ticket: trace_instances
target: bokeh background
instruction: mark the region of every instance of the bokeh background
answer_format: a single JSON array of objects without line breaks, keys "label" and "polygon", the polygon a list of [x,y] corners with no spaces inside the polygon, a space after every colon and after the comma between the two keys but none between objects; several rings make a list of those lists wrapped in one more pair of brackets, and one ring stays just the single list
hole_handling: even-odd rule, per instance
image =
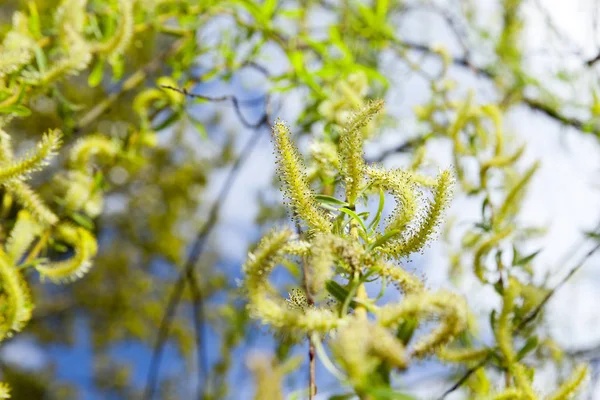
[{"label": "bokeh background", "polygon": [[[253,45],[245,42],[238,21],[226,14],[203,19],[195,31],[199,53],[180,72],[166,64],[149,73],[145,85],[154,86],[158,77],[179,74],[199,78],[189,91],[213,97],[233,95],[244,101],[237,110],[230,101],[186,101],[186,121],[159,129],[157,148],[136,176],[116,167],[108,175],[112,188],[106,197],[104,213],[97,222],[101,242],[98,262],[86,278],[70,286],[35,285],[35,294],[40,301],[31,324],[19,335],[1,344],[0,362],[5,380],[16,383],[16,399],[58,398],[99,399],[139,398],[146,385],[159,324],[182,263],[198,230],[208,221],[212,202],[220,202],[218,217],[196,269],[205,311],[203,365],[212,369],[221,363],[230,367],[221,379],[201,371],[195,358],[193,293],[185,291],[160,362],[161,389],[156,398],[192,399],[199,385],[227,384],[229,399],[252,399],[254,382],[245,361],[256,352],[274,353],[276,344],[268,330],[233,312],[242,306],[235,290],[241,276],[241,267],[248,251],[269,225],[291,223],[281,205],[281,194],[274,179],[274,158],[268,130],[245,127],[240,115],[252,123],[262,117],[269,92],[270,115],[290,122],[302,150],[308,150],[308,133],[324,128],[316,122],[305,128],[300,121],[312,98],[305,87],[282,91],[259,69],[246,66],[231,70],[219,67],[226,49]],[[593,231],[600,221],[600,138],[523,103],[511,108],[504,125],[517,143],[527,143],[522,165],[538,160],[542,163],[532,182],[520,216],[523,224],[545,228],[547,234],[529,244],[531,251],[541,249],[535,263],[537,280],[557,283],[592,245],[582,232]],[[563,104],[567,114],[585,120],[598,81],[600,66],[585,64],[600,51],[599,7],[598,1],[525,0],[522,9],[525,28],[521,35],[526,70]],[[394,29],[405,41],[430,46],[441,45],[458,58],[468,48],[475,63],[480,66],[489,61],[490,46],[485,40],[500,33],[502,16],[500,1],[394,1]],[[600,356],[600,257],[596,255],[555,295],[547,307],[544,325],[568,353],[592,363],[592,378],[582,398],[600,399],[600,385],[597,381]],[[383,165],[400,168],[410,162],[409,154],[392,150],[423,132],[412,110],[428,100],[432,89],[423,75],[384,50],[378,54],[377,69],[390,82],[385,97],[387,114],[395,119],[365,147],[368,160],[387,154]],[[65,114],[41,95],[33,108],[39,118],[13,122],[10,129],[23,137],[19,147],[24,150],[44,127],[66,124],[73,128],[99,100],[122,90],[118,80],[104,79],[99,86],[90,89],[85,76],[72,78],[60,90],[83,110]],[[425,276],[431,288],[450,287],[465,295],[477,315],[483,318],[500,302],[491,289],[479,286],[471,276],[450,280],[448,254],[456,245],[455,238],[433,242],[422,255],[413,257],[408,267]],[[418,398],[436,398],[448,387],[457,371],[436,362],[423,362],[397,378],[399,387]],[[315,36],[326,35],[344,1],[281,1],[283,9],[310,9],[308,24]],[[132,119],[133,94],[126,93],[87,128],[120,136]],[[450,64],[448,75],[457,80],[460,92],[474,91],[482,102],[497,100],[498,92],[488,78],[460,65]],[[147,38],[140,36],[125,56],[128,73],[144,66],[173,42],[158,35]],[[274,77],[290,69],[290,61],[274,43],[262,44],[254,59]],[[481,204],[458,192],[448,213],[459,227],[478,217]],[[431,171],[453,165],[448,142],[432,142],[427,151]],[[2,1],[0,5],[0,36],[9,24],[14,11],[27,8],[28,1]],[[318,364],[319,399],[326,399],[337,390],[336,381]],[[434,75],[441,65],[439,58],[413,49],[410,53],[423,70]],[[307,376],[301,370],[286,381],[286,391],[291,394],[305,388]],[[245,157],[225,198],[221,193],[239,153]],[[472,8],[483,33],[471,31],[463,16]],[[539,384],[557,381],[556,370],[539,368]],[[41,13],[52,11],[58,2],[36,0]],[[249,327],[246,335],[237,338],[231,330],[238,324]],[[290,279],[282,274],[273,278],[284,287]],[[156,119],[168,121],[169,111],[162,110]],[[483,323],[482,341],[492,340]],[[285,32],[285,18],[273,22]],[[222,348],[228,340],[236,343],[232,349]],[[368,292],[376,294],[380,287],[372,285]],[[304,354],[305,348],[294,348],[293,353]],[[448,398],[465,398],[459,391]]]}]

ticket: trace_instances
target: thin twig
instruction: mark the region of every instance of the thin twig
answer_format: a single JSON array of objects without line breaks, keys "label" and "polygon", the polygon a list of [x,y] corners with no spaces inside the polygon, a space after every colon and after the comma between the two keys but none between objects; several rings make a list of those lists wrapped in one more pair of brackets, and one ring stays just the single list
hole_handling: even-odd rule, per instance
[{"label": "thin twig", "polygon": [[491,358],[492,352],[491,352],[483,359],[473,367],[466,371],[466,373],[451,387],[442,394],[437,400],[443,400],[447,396],[458,389],[468,380],[470,376],[485,365]]},{"label": "thin twig", "polygon": [[[312,336],[309,332],[307,335],[309,346],[308,352],[309,358],[309,400],[312,400],[317,393],[316,378],[316,359],[315,355],[316,351]],[[303,284],[308,306],[313,307],[315,303],[311,292],[309,288],[309,279],[308,262],[305,256],[302,261],[303,280]],[[296,221],[296,230],[299,236],[302,232],[300,224]]]},{"label": "thin twig", "polygon": [[201,388],[203,382],[207,382],[208,372],[209,371],[206,345],[207,339],[206,325],[204,324],[205,316],[203,304],[203,298],[201,290],[194,271],[190,269],[187,272],[187,279],[192,295],[193,318],[194,322],[197,359],[200,379],[198,383],[197,399],[202,400],[203,396],[203,392]]},{"label": "thin twig", "polygon": [[408,140],[394,147],[386,149],[379,154],[375,157],[366,161],[371,162],[381,162],[389,156],[394,154],[408,152],[412,150],[416,147],[423,143],[426,139],[426,137],[417,137]]},{"label": "thin twig", "polygon": [[[600,138],[600,128],[593,127],[588,131],[588,123],[573,117],[569,117],[561,113],[555,108],[544,102],[524,96],[522,100],[523,103],[532,110],[540,112],[566,126],[570,126],[583,132],[589,132]],[[491,69],[487,68],[478,67],[472,64],[469,59],[458,57],[452,57],[452,64],[466,68],[478,75],[491,79],[496,79],[496,74]],[[437,54],[432,48],[424,44],[407,41],[397,41],[395,44],[403,47],[433,55]]]},{"label": "thin twig", "polygon": [[169,328],[179,303],[181,299],[187,276],[194,268],[205,248],[208,236],[215,227],[221,204],[225,201],[241,168],[255,147],[259,140],[262,125],[270,126],[268,110],[263,114],[258,123],[254,124],[257,128],[248,140],[232,167],[216,199],[210,209],[208,218],[194,240],[191,250],[184,266],[180,273],[169,298],[168,303],[159,328],[157,339],[154,346],[145,388],[144,399],[151,400],[156,390],[158,373],[162,359],[163,349],[169,334]]},{"label": "thin twig", "polygon": [[543,299],[533,311],[526,317],[521,321],[517,327],[517,331],[520,331],[525,325],[531,321],[540,313],[543,308],[548,302],[563,285],[576,273],[583,267],[585,263],[594,253],[600,249],[600,242],[591,249],[584,255],[576,266],[572,268],[569,272],[553,289],[549,291]]},{"label": "thin twig", "polygon": [[[522,320],[513,331],[513,335],[518,333],[531,321],[537,316],[556,292],[578,271],[582,268],[585,263],[594,253],[600,249],[600,243],[599,243],[585,254],[580,260],[558,284],[551,290],[548,293],[529,315]],[[462,386],[471,375],[486,364],[491,358],[492,353],[496,349],[490,349],[488,356],[475,366],[466,371],[464,375],[450,388],[443,393],[438,400],[443,400],[448,395]]]},{"label": "thin twig", "polygon": [[173,90],[188,97],[201,99],[213,102],[218,102],[231,101],[235,111],[242,124],[247,128],[252,129],[256,129],[265,123],[266,113],[258,122],[254,123],[249,122],[243,114],[241,110],[241,104],[248,105],[255,104],[258,102],[262,102],[266,100],[266,96],[261,96],[255,99],[241,100],[233,95],[229,95],[214,97],[189,92],[186,88],[181,89],[165,85],[160,86],[165,89]]}]

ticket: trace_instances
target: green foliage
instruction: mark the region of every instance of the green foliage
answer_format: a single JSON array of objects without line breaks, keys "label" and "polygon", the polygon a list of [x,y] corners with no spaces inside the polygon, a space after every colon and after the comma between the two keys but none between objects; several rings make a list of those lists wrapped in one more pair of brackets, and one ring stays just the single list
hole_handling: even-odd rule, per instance
[{"label": "green foliage", "polygon": [[[392,216],[388,225],[380,232],[366,228],[368,213],[358,213],[354,201],[368,196],[368,191],[391,188],[396,198],[417,198],[418,185],[407,172],[383,170],[365,166],[362,156],[362,135],[358,132],[383,106],[380,102],[369,104],[347,123],[340,139],[339,158],[345,160],[341,164],[339,182],[345,184],[348,208],[332,209],[328,215],[317,209],[316,196],[308,186],[303,164],[289,138],[289,131],[279,122],[273,127],[273,134],[281,166],[279,173],[296,217],[310,228],[301,238],[295,238],[290,230],[275,231],[265,237],[243,267],[247,275],[241,287],[247,292],[250,314],[263,323],[283,332],[295,335],[328,335],[337,330],[331,343],[332,351],[346,375],[345,379],[365,398],[372,383],[386,378],[380,374],[393,368],[406,369],[411,357],[421,357],[435,352],[455,338],[466,327],[466,303],[458,296],[447,292],[429,293],[419,279],[390,262],[422,249],[440,222],[441,214],[448,202],[452,179],[449,171],[442,172],[437,180],[431,200],[421,205],[422,210],[416,210],[418,204],[398,223],[398,216]],[[274,268],[284,257],[298,254],[287,251],[286,246],[304,249],[305,295],[309,299],[308,306],[290,308],[270,285],[268,278]],[[363,283],[374,274],[396,284],[407,294],[401,302],[379,306],[366,296]],[[432,333],[414,343],[410,349],[393,334],[406,321],[415,319],[421,323],[431,318],[439,319],[439,326]],[[340,301],[333,309],[327,304],[317,304],[314,299],[326,299],[325,287]],[[342,200],[320,196],[330,204],[344,204]],[[376,317],[375,322],[367,322],[367,310]],[[378,177],[370,183],[364,178],[369,175]],[[354,301],[353,313],[347,305]],[[334,278],[343,280],[344,284],[335,283]],[[405,185],[397,183],[403,179],[408,180]],[[400,204],[397,210],[405,210]],[[322,231],[313,234],[312,229]]]},{"label": "green foliage", "polygon": [[[351,393],[331,398],[412,398],[397,389],[396,375],[423,359],[437,359],[469,372],[462,395],[472,398],[566,399],[574,396],[584,383],[588,366],[570,364],[543,325],[543,308],[558,287],[551,287],[536,273],[540,246],[530,240],[542,230],[521,224],[521,206],[541,164],[525,162],[526,144],[516,142],[504,125],[505,116],[518,106],[541,112],[555,122],[600,138],[597,88],[586,80],[591,99],[568,100],[531,70],[524,36],[527,26],[525,1],[499,0],[497,27],[482,27],[478,2],[464,2],[458,20],[431,2],[367,1],[129,0],[4,1],[0,11],[0,337],[4,341],[25,329],[44,344],[72,344],[80,315],[88,321],[94,355],[94,382],[105,397],[138,398],[131,367],[110,355],[114,346],[131,340],[154,347],[174,274],[182,274],[187,249],[206,244],[180,292],[186,311],[169,322],[170,342],[192,372],[196,353],[205,384],[197,397],[214,400],[233,396],[229,373],[239,349],[253,334],[249,319],[268,325],[275,333],[279,357],[258,355],[247,362],[257,381],[256,398],[283,398],[287,375],[304,376],[304,365],[289,353],[306,337],[313,362],[315,357]],[[235,156],[239,131],[229,125],[231,117],[206,105],[231,103],[243,126],[271,129],[280,181],[295,228],[276,228],[262,238],[243,265],[244,278],[239,291],[232,272],[222,270],[210,238],[229,189],[210,207],[202,197],[212,169],[233,165],[232,177],[244,168],[247,152]],[[423,252],[441,229],[454,192],[472,200],[481,211],[481,219],[445,225],[453,282],[469,277],[496,295],[499,306],[482,317],[493,333],[490,344],[478,332],[475,314],[457,289],[431,290],[423,273],[405,268],[411,256]],[[463,53],[456,56],[443,45],[414,42],[403,36],[397,22],[420,8],[439,15],[459,40]],[[254,102],[228,93],[205,93],[186,103],[187,95],[214,83],[241,82],[247,72],[260,74],[261,99],[266,109],[256,125],[243,117]],[[394,106],[403,84],[397,65],[424,80],[427,97],[407,118],[383,113],[383,99]],[[55,371],[29,381],[2,365],[3,378],[14,386],[14,397],[57,395]],[[198,316],[221,337],[218,361],[202,369],[201,335],[188,309]],[[572,373],[549,394],[538,390],[533,379],[543,362]],[[365,159],[364,144],[388,128],[405,142],[396,149],[386,149],[381,157]],[[298,99],[299,117],[288,126],[279,120],[271,125],[274,99]],[[447,144],[454,168],[430,174],[432,146]],[[482,79],[494,95],[485,98],[454,77],[457,67]],[[281,265],[297,279],[287,298],[268,277]],[[191,398],[180,381],[162,379],[160,398]],[[282,223],[283,208],[266,204],[259,221]],[[568,84],[586,76],[583,72],[557,68],[556,80]],[[387,154],[410,152],[401,169],[383,167]],[[296,137],[311,136],[306,155],[296,148]],[[378,296],[367,295],[366,287],[374,281],[381,288]],[[400,291],[395,301],[385,296],[390,284]],[[0,398],[9,398],[9,386],[0,382]],[[73,283],[59,289],[44,283]],[[315,22],[326,15],[324,27]]]}]

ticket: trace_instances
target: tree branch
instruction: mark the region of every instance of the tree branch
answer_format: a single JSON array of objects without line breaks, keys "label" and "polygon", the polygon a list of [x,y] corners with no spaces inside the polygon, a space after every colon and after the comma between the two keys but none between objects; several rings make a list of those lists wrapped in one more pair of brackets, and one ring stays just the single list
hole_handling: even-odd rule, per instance
[{"label": "tree branch", "polygon": [[[198,233],[192,245],[191,250],[174,286],[168,301],[159,329],[153,351],[146,382],[146,386],[143,398],[147,400],[153,399],[156,390],[159,368],[162,360],[163,348],[168,338],[170,325],[178,307],[188,275],[192,273],[205,248],[208,237],[216,225],[221,204],[224,203],[239,172],[258,142],[263,126],[270,126],[268,97],[266,97],[266,110],[257,123],[249,125],[256,129],[244,146],[239,156],[234,163],[209,212],[209,217]],[[201,311],[200,315],[205,314]]]},{"label": "tree branch", "polygon": [[[566,126],[572,127],[581,131],[588,132],[586,128],[588,125],[585,121],[572,117],[567,116],[561,113],[553,107],[548,104],[536,99],[524,96],[522,100],[525,105],[532,110],[540,112],[560,123]],[[466,58],[457,57],[452,59],[453,64],[470,70],[477,75],[490,79],[494,79],[497,75],[491,69],[475,66],[470,60]],[[411,49],[433,55],[438,55],[431,47],[423,44],[407,41],[399,41],[395,44]],[[589,132],[600,138],[600,128],[594,126]],[[600,53],[598,57],[600,61]]]},{"label": "tree branch", "polygon": [[[585,263],[594,253],[600,249],[600,242],[584,255],[576,265],[570,271],[542,300],[529,315],[524,318],[515,328],[513,331],[513,335],[519,332],[531,321],[538,315],[548,302],[561,287],[578,271],[582,268]],[[443,400],[446,396],[460,388],[474,372],[483,367],[491,358],[492,353],[497,349],[490,349],[490,354],[476,365],[468,370],[466,372],[457,382],[440,396],[438,400]],[[600,351],[600,347],[596,347],[589,351]]]}]

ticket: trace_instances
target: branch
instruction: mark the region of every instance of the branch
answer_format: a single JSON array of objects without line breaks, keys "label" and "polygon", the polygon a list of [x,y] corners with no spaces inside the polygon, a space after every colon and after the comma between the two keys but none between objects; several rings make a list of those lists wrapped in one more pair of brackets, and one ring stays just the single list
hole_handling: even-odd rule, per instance
[{"label": "branch", "polygon": [[[523,97],[522,102],[532,110],[540,112],[566,126],[569,126],[584,132],[587,132],[585,128],[588,124],[580,119],[569,117],[561,113],[553,107],[539,100],[528,97]],[[469,69],[476,74],[489,79],[497,78],[497,74],[490,69],[476,66],[470,62],[470,59],[458,57],[451,60],[454,65]],[[406,41],[399,41],[395,44],[411,49],[433,55],[438,55],[431,47],[423,44]],[[600,129],[595,127],[589,132],[600,138]],[[598,57],[600,61],[600,53]]]},{"label": "branch", "polygon": [[268,114],[265,113],[260,120],[255,123],[250,122],[246,119],[241,111],[241,104],[253,104],[267,100],[265,95],[254,99],[244,100],[239,100],[235,95],[228,95],[217,97],[213,97],[200,94],[192,93],[185,88],[181,89],[165,85],[161,85],[162,88],[175,91],[188,97],[201,99],[213,102],[218,102],[231,101],[235,111],[242,124],[247,128],[252,129],[256,129],[263,125]]},{"label": "branch", "polygon": [[143,398],[149,400],[153,399],[156,390],[159,368],[162,360],[163,348],[168,338],[170,325],[180,302],[187,277],[194,269],[205,248],[208,237],[214,228],[219,214],[220,205],[224,203],[239,172],[258,142],[262,125],[270,126],[270,120],[268,110],[268,97],[267,99],[267,107],[254,132],[246,143],[231,169],[209,212],[209,217],[198,233],[193,243],[192,248],[173,288],[164,314],[160,325],[158,334],[153,350]]},{"label": "branch", "polygon": [[[307,335],[309,346],[308,352],[309,358],[309,400],[312,400],[317,393],[316,378],[316,358],[315,356],[316,350],[313,336],[309,333]],[[315,304],[314,298],[309,288],[309,276],[308,263],[305,256],[302,261],[303,283],[305,293],[308,305],[311,307]],[[298,219],[295,218],[296,222],[296,231],[299,236],[303,233]]]},{"label": "branch", "polygon": [[203,295],[193,270],[188,270],[187,279],[192,295],[193,318],[194,322],[197,359],[200,379],[198,383],[197,398],[198,400],[202,400],[203,396],[202,387],[202,383],[207,381],[208,373],[209,369],[208,365],[207,350],[206,343],[207,337],[206,326],[204,323],[205,317]]},{"label": "branch", "polygon": [[600,61],[600,54],[599,52],[596,56],[586,61],[585,64],[589,67],[593,66],[593,65],[599,61]]},{"label": "branch", "polygon": [[516,332],[520,331],[525,325],[534,319],[540,313],[543,308],[559,289],[577,272],[582,268],[585,263],[594,253],[600,249],[600,242],[590,250],[584,255],[576,266],[572,268],[569,272],[553,289],[548,292],[544,298],[532,312],[520,322],[516,329]]},{"label": "branch", "polygon": [[466,373],[451,387],[442,394],[437,400],[443,400],[447,396],[461,387],[469,378],[469,377],[479,369],[485,366],[492,356],[493,351],[490,351],[488,355],[473,367],[466,371]]},{"label": "branch", "polygon": [[383,151],[376,157],[366,160],[371,163],[374,162],[382,162],[386,158],[391,155],[398,153],[402,153],[411,151],[413,149],[426,141],[427,136],[421,136],[423,137],[418,137],[410,139],[392,148],[389,148]]},{"label": "branch", "polygon": [[[522,320],[513,331],[513,335],[519,332],[531,321],[537,316],[553,296],[578,270],[582,268],[585,263],[594,253],[600,249],[600,242],[583,256],[576,266],[572,268],[568,274],[552,289],[527,317]],[[460,388],[472,374],[485,365],[491,358],[493,352],[496,348],[490,350],[490,354],[475,366],[466,371],[466,373],[450,388],[441,395],[438,400],[443,400],[446,396]],[[600,345],[590,350],[581,351],[582,354],[594,351],[596,352],[600,351]],[[574,352],[573,355],[579,355],[579,352]]]}]

